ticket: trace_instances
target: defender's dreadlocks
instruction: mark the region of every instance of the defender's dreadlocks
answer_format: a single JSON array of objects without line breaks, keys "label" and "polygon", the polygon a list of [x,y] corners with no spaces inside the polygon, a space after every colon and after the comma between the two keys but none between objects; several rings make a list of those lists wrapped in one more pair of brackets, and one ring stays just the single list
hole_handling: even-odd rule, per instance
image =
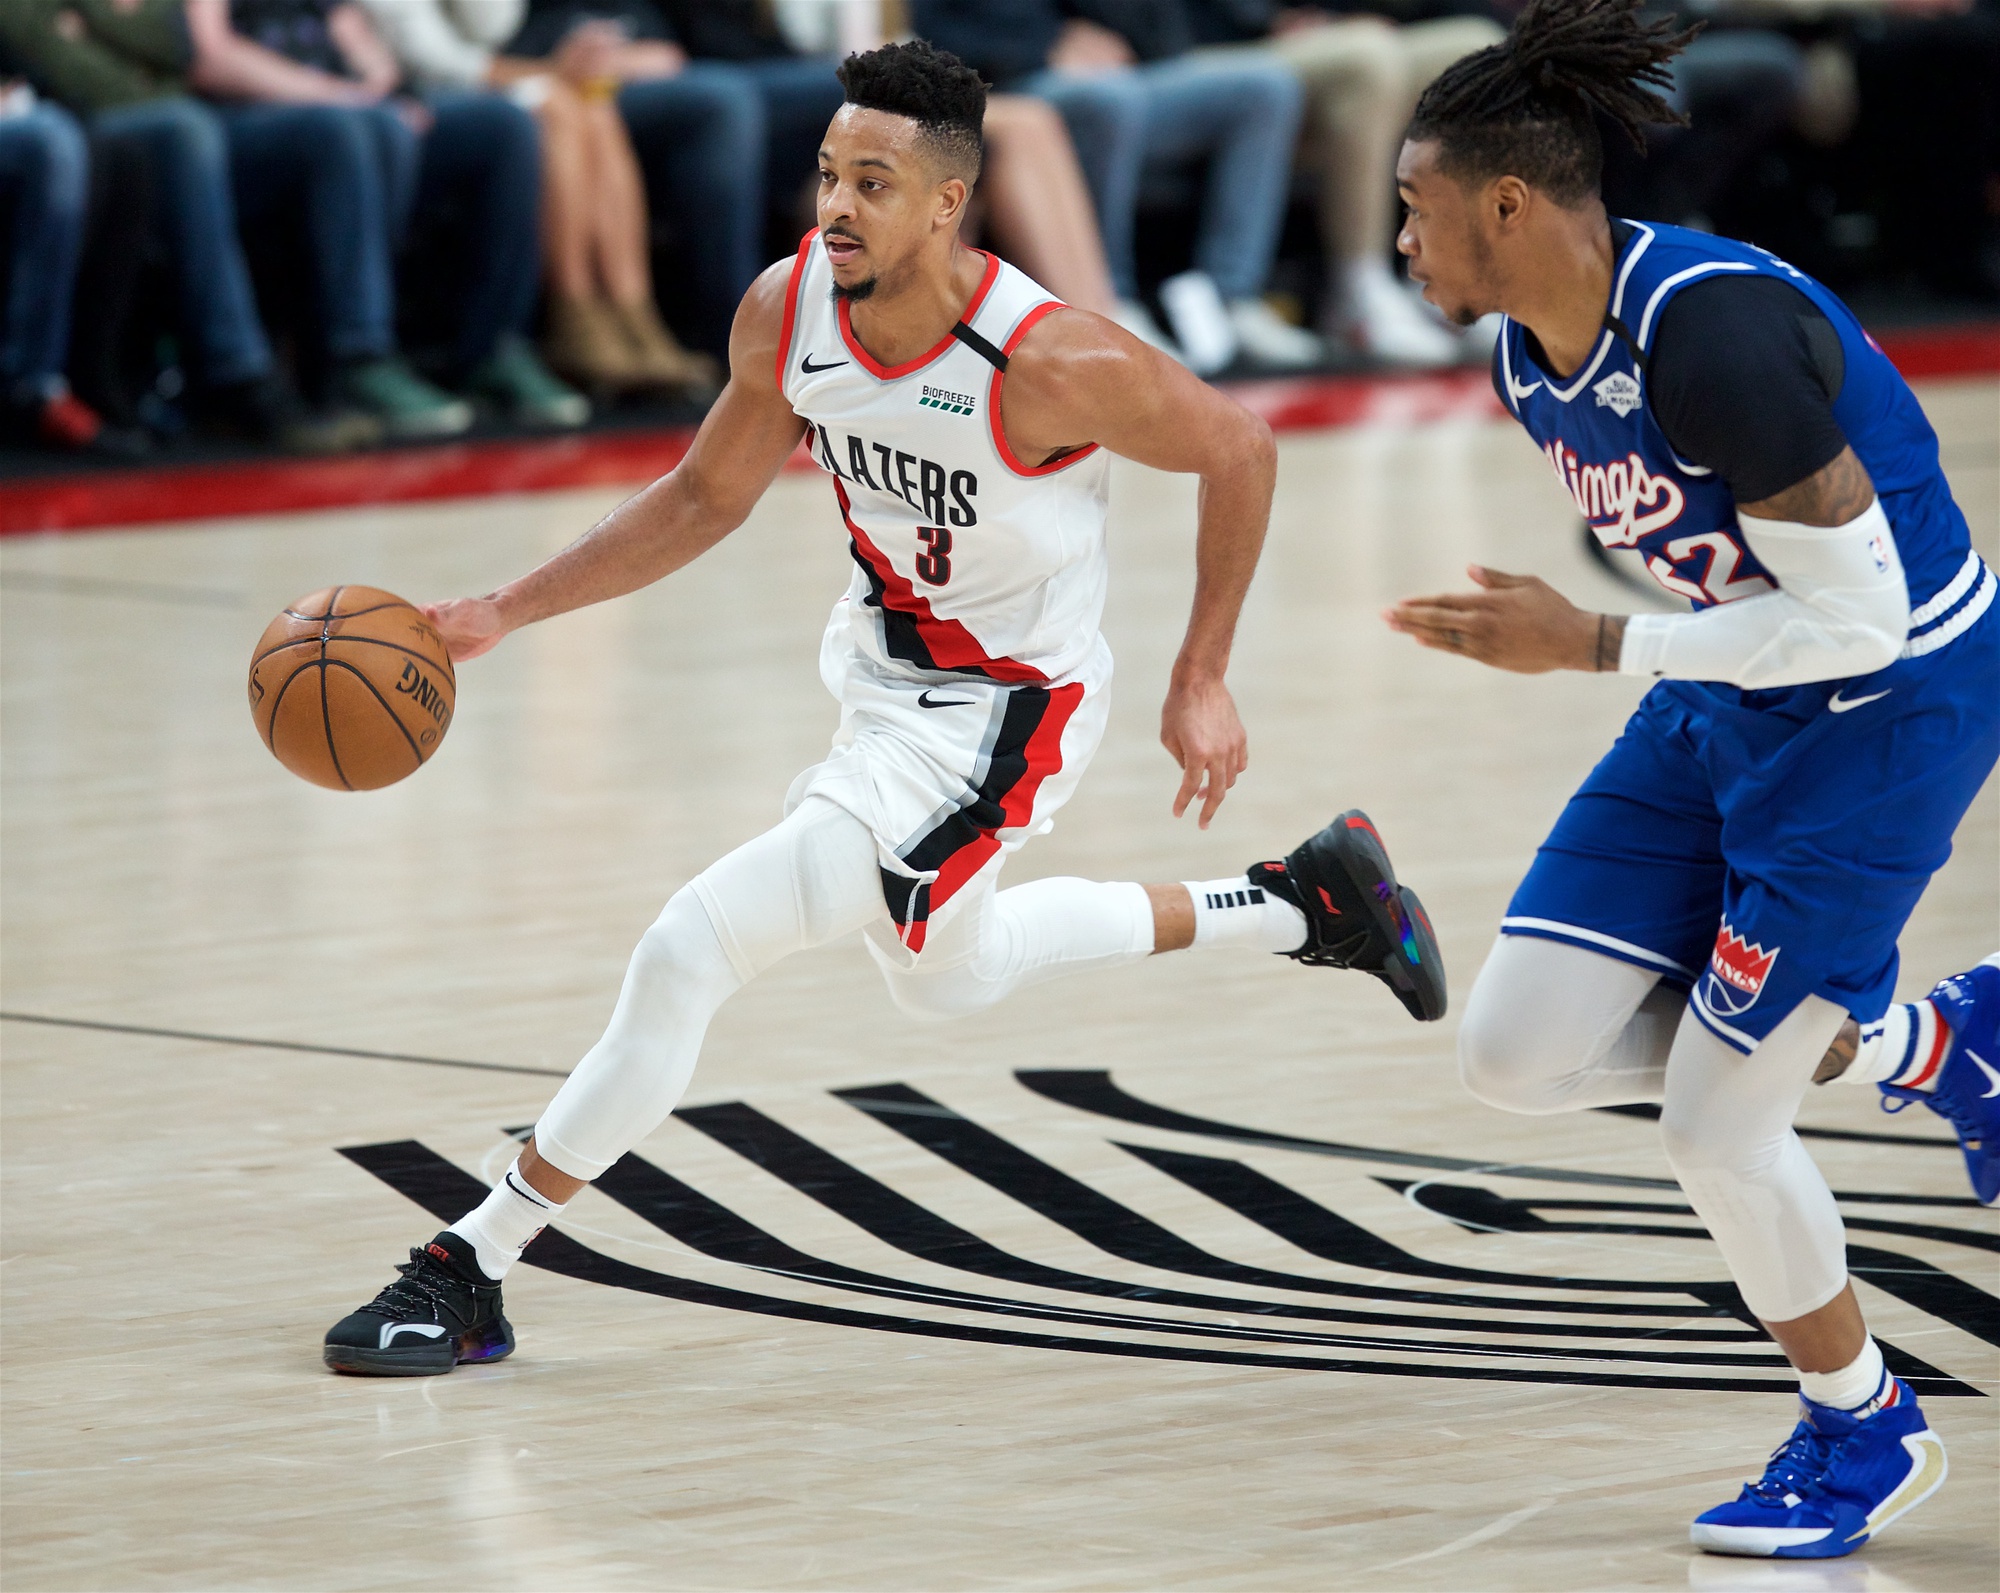
[{"label": "defender's dreadlocks", "polygon": [[837,71],[849,104],[915,120],[920,142],[953,174],[972,184],[980,174],[986,86],[977,73],[954,56],[920,40],[905,44],[895,42],[863,54],[850,55]]},{"label": "defender's dreadlocks", "polygon": [[1480,182],[1511,173],[1569,207],[1598,194],[1604,153],[1594,113],[1601,113],[1620,126],[1642,152],[1647,123],[1684,124],[1688,121],[1654,90],[1671,84],[1666,65],[1701,31],[1701,25],[1682,30],[1673,17],[1649,22],[1640,19],[1643,0],[1530,0],[1503,42],[1457,61],[1424,91],[1407,134],[1410,140],[1440,142],[1439,168],[1460,181]]}]

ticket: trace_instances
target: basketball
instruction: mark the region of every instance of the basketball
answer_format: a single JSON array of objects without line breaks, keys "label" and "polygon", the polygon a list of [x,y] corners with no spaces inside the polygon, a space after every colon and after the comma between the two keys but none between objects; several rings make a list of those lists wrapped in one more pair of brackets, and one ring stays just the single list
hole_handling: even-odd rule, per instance
[{"label": "basketball", "polygon": [[449,727],[455,703],[455,676],[443,638],[418,609],[391,593],[366,586],[337,586],[313,593],[288,604],[265,630],[255,649],[249,670],[248,697],[256,728],[269,749],[291,772],[317,785],[340,790],[376,790],[406,778],[433,755]]}]

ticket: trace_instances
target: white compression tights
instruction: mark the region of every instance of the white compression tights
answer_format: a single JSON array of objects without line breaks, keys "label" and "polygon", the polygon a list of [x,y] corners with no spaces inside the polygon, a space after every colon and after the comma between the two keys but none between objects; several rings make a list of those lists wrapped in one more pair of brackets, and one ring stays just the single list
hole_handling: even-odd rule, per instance
[{"label": "white compression tights", "polygon": [[608,1029],[556,1094],[534,1131],[537,1152],[573,1178],[594,1179],[667,1117],[687,1089],[709,1021],[731,993],[785,957],[863,929],[899,1008],[913,1015],[948,1019],[988,1007],[1019,987],[1062,974],[1134,960],[1152,952],[1154,931],[1150,903],[1142,886],[1054,877],[995,892],[990,872],[967,884],[932,927],[926,950],[912,967],[899,951],[885,905],[873,837],[861,822],[824,797],[809,797],[784,822],[717,862],[674,896],[635,949]]},{"label": "white compression tights", "polygon": [[1503,935],[1490,955],[1469,997],[1458,1041],[1462,1075],[1471,1093],[1494,1107],[1536,1115],[1640,1101],[1662,1102],[1661,1132],[1669,1162],[1696,1212],[1710,1231],[1750,1309],[1765,1322],[1787,1322],[1829,1304],[1846,1283],[1844,1228],[1832,1195],[1791,1124],[1814,1071],[1847,1014],[1831,1002],[1809,996],[1747,1057],[1719,1041],[1686,1008],[1686,1000],[1644,969],[1563,943]]}]

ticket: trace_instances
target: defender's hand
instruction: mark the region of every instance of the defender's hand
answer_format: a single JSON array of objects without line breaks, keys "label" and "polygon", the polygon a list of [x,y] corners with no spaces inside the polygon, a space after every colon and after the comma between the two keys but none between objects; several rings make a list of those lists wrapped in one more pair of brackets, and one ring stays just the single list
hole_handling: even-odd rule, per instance
[{"label": "defender's hand", "polygon": [[1510,672],[1536,673],[1565,668],[1592,671],[1605,667],[1599,656],[1600,639],[1608,635],[1607,617],[1579,609],[1539,578],[1496,571],[1474,565],[1467,572],[1483,591],[1407,599],[1384,612],[1389,627],[1410,636],[1426,647],[1456,653]]},{"label": "defender's hand", "polygon": [[1174,817],[1181,817],[1198,796],[1202,799],[1198,825],[1206,829],[1229,789],[1247,765],[1247,737],[1228,689],[1219,679],[1188,684],[1176,679],[1169,691],[1162,713],[1161,742],[1183,768],[1183,777],[1173,807]]},{"label": "defender's hand", "polygon": [[498,603],[488,598],[470,598],[420,605],[420,609],[438,630],[454,664],[461,663],[491,650],[508,633]]}]

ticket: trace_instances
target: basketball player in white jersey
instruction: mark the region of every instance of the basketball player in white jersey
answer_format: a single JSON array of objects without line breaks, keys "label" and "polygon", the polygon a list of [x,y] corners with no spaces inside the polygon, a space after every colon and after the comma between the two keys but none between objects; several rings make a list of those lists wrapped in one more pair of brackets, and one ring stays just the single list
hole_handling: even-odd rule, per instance
[{"label": "basketball player in white jersey", "polygon": [[326,1335],[325,1363],[344,1372],[423,1376],[512,1351],[500,1282],[537,1231],[673,1111],[689,1081],[709,1018],[732,993],[783,957],[860,929],[900,1008],[920,1017],[961,1017],[1040,979],[1189,947],[1240,947],[1374,973],[1423,1021],[1443,1015],[1445,980],[1428,924],[1364,815],[1349,812],[1289,855],[1227,880],[1150,886],[1057,878],[996,890],[1002,859],[1052,823],[1103,734],[1111,659],[1098,627],[1104,596],[1108,452],[1201,478],[1194,608],[1162,711],[1162,740],[1184,771],[1172,810],[1208,824],[1247,760],[1245,735],[1224,680],[1235,624],[1266,532],[1276,454],[1266,425],[1109,321],[1061,305],[1019,272],[957,240],[978,166],[985,86],[955,58],[916,43],[849,58],[841,73],[848,94],[821,151],[819,227],[747,294],[732,329],[730,382],[680,465],[535,571],[487,596],[428,609],[458,661],[476,657],[517,627],[636,590],[687,564],[740,525],[802,438],[831,478],[857,569],[824,634],[820,674],[843,708],[831,755],[793,783],[783,822],[705,871],[671,899],[636,950],[608,1030],[563,1085],[493,1194],[400,1266],[398,1280]]}]

